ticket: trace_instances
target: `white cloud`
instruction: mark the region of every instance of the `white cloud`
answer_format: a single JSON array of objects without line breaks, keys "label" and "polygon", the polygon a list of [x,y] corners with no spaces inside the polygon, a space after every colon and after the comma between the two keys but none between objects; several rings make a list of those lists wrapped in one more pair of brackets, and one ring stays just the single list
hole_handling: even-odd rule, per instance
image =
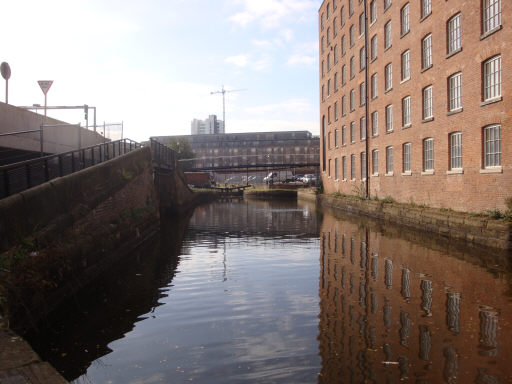
[{"label": "white cloud", "polygon": [[310,66],[316,63],[317,60],[316,57],[307,55],[293,54],[295,55],[291,55],[287,62],[287,65],[292,66],[301,65]]},{"label": "white cloud", "polygon": [[241,55],[231,56],[225,59],[225,62],[228,63],[232,64],[238,67],[246,67],[249,63],[249,57],[248,55],[240,54]]},{"label": "white cloud", "polygon": [[318,2],[311,0],[242,0],[235,3],[242,4],[243,10],[235,14],[228,19],[235,23],[243,27],[255,22],[259,23],[263,28],[271,28],[282,27],[283,23],[294,20],[299,20],[307,18],[311,15],[315,15],[318,8]]}]

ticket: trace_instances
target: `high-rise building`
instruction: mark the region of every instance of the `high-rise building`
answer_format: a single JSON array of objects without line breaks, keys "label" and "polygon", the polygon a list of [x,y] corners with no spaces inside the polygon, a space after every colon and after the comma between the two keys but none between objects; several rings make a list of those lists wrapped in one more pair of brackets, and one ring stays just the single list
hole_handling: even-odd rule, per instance
[{"label": "high-rise building", "polygon": [[208,134],[221,134],[225,133],[224,127],[224,123],[222,120],[218,120],[216,115],[210,115],[206,120],[200,120],[194,119],[191,124],[191,135]]},{"label": "high-rise building", "polygon": [[465,211],[505,210],[512,196],[512,151],[511,120],[512,100],[507,93],[512,87],[511,67],[512,2],[503,0],[325,0],[319,10],[321,162],[322,179],[325,193],[361,194],[381,198],[390,197],[397,201]]}]

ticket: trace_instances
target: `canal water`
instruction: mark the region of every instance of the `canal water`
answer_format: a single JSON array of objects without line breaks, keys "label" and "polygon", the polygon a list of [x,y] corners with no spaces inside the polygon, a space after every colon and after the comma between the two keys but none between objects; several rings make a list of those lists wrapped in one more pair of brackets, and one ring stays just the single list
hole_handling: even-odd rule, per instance
[{"label": "canal water", "polygon": [[29,339],[38,353],[73,383],[380,383],[506,383],[512,381],[512,316],[510,255],[474,249],[367,219],[317,211],[312,204],[292,201],[260,201],[232,200],[199,207],[181,222],[164,224],[157,236],[71,301]]}]

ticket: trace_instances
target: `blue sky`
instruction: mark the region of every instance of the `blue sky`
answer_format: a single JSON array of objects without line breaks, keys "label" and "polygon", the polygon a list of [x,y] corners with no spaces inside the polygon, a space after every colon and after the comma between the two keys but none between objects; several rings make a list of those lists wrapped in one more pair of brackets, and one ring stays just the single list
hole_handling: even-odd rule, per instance
[{"label": "blue sky", "polygon": [[[12,74],[9,84],[9,103],[15,105],[44,104],[44,97],[36,80],[54,80],[48,95],[48,105],[89,105],[97,107],[98,123],[124,122],[125,136],[138,141],[159,135],[189,134],[191,119],[207,117],[210,113],[222,117],[222,96],[209,94],[224,88],[246,90],[226,94],[226,132],[289,130],[309,130],[315,134],[319,132],[318,71],[318,40],[317,11],[321,4],[319,0],[83,0],[20,0],[2,3],[2,14],[6,17],[0,24],[0,60],[10,63]],[[83,122],[83,113],[78,111],[54,112],[50,115],[72,123]],[[0,88],[0,100],[4,101],[4,83]]]}]

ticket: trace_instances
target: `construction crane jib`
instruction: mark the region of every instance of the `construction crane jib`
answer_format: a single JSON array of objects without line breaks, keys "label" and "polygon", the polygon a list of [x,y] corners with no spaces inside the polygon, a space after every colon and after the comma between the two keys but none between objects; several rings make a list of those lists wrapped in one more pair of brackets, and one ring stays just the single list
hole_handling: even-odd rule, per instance
[{"label": "construction crane jib", "polygon": [[222,94],[223,108],[223,117],[224,133],[226,128],[225,108],[225,94],[228,93],[235,92],[246,91],[246,89],[240,89],[230,90],[226,90],[223,85],[220,91],[215,91],[211,92],[212,96],[214,94]]}]

